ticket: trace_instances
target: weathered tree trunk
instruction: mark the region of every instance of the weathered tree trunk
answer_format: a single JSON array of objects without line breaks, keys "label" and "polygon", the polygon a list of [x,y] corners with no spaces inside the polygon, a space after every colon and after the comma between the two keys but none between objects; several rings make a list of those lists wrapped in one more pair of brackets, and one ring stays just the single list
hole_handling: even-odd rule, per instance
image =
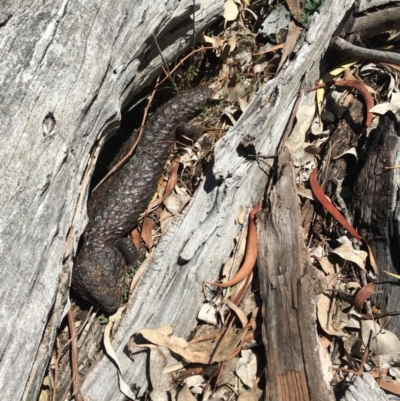
[{"label": "weathered tree trunk", "polygon": [[[400,127],[397,118],[391,112],[381,117],[377,128],[371,132],[370,139],[365,152],[362,156],[354,189],[354,194],[351,207],[357,225],[369,239],[373,253],[380,270],[378,281],[383,284],[376,286],[376,290],[383,293],[376,295],[375,301],[380,309],[381,300],[390,312],[400,311],[400,294],[398,290],[398,280],[385,274],[384,270],[399,275],[400,254],[399,250],[400,232],[400,212],[399,203],[400,173],[399,169],[386,169],[386,167],[400,164]],[[400,331],[400,315],[392,316],[386,327],[399,335]]]},{"label": "weathered tree trunk", "polygon": [[[161,60],[152,35],[156,35],[165,60],[170,63],[193,43],[193,1],[136,1],[68,2],[60,0],[48,3],[24,1],[2,3],[0,18],[1,43],[0,72],[0,116],[2,130],[0,152],[0,205],[1,209],[0,226],[1,279],[0,296],[0,392],[4,399],[36,399],[54,342],[56,332],[66,308],[72,262],[79,236],[85,226],[87,189],[101,143],[118,128],[122,109],[132,97],[150,83],[160,72]],[[196,2],[196,32],[200,33],[221,14],[222,1],[200,1]]]},{"label": "weathered tree trunk", "polygon": [[296,192],[294,167],[286,150],[280,158],[277,170],[277,182],[266,200],[266,210],[260,213],[257,221],[259,244],[258,264],[260,281],[260,293],[263,300],[262,317],[263,340],[267,363],[267,379],[266,400],[276,401],[307,400],[333,400],[333,393],[330,389],[329,378],[324,376],[321,367],[325,364],[321,359],[323,355],[317,334],[316,315],[317,296],[321,291],[323,279],[319,281],[316,269],[311,267],[301,228],[298,201],[296,196],[286,196]]}]

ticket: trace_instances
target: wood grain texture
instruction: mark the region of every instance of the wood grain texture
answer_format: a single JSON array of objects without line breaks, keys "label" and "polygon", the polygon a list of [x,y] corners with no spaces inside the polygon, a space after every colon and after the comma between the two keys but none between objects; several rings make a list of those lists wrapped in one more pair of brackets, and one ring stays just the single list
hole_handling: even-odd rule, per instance
[{"label": "wood grain texture", "polygon": [[[376,291],[384,291],[373,298],[379,303],[382,299],[387,305],[388,311],[399,311],[400,298],[396,279],[388,276],[382,272],[385,270],[395,274],[399,274],[400,255],[399,250],[399,220],[399,206],[398,195],[400,187],[400,169],[385,169],[385,167],[399,164],[400,152],[400,129],[397,119],[392,113],[381,117],[377,128],[372,131],[364,153],[361,157],[352,200],[350,210],[354,216],[354,220],[358,227],[367,237],[379,268],[381,272],[379,276],[378,281],[387,283],[383,285],[377,285]],[[393,316],[386,327],[400,335],[400,316]]]},{"label": "wood grain texture", "polygon": [[316,312],[317,294],[321,286],[317,277],[313,275],[300,226],[300,215],[297,196],[286,196],[296,192],[294,169],[288,151],[280,158],[277,173],[277,182],[266,200],[266,211],[261,212],[257,221],[259,241],[259,262],[260,294],[263,300],[263,340],[267,363],[267,375],[266,400],[276,401],[311,400],[333,400],[333,394],[324,379],[320,346],[317,333]]},{"label": "wood grain texture", "polygon": [[[3,2],[0,17],[1,40],[0,45],[0,121],[2,129],[0,152],[0,253],[1,257],[0,318],[0,391],[4,399],[36,399],[54,342],[56,331],[65,312],[72,264],[77,242],[86,222],[86,192],[100,147],[106,137],[112,135],[118,127],[122,108],[160,73],[161,60],[152,35],[156,34],[166,62],[172,62],[192,44],[192,0],[140,1],[124,0],[117,3],[109,0],[88,2],[59,0],[45,3],[26,0]],[[196,32],[200,33],[222,13],[222,1],[201,1],[196,1]]]}]

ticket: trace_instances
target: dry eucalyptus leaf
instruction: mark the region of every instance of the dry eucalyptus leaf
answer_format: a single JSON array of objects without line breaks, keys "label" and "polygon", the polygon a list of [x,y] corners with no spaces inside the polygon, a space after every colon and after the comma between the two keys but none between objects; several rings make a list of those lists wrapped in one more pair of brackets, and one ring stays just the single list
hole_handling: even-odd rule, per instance
[{"label": "dry eucalyptus leaf", "polygon": [[384,115],[390,108],[390,104],[389,102],[385,102],[376,105],[369,110],[369,112],[380,115]]},{"label": "dry eucalyptus leaf", "polygon": [[185,383],[183,387],[179,393],[177,399],[177,401],[196,401],[196,399],[193,395],[189,388]]},{"label": "dry eucalyptus leaf", "polygon": [[323,257],[325,253],[323,247],[319,245],[313,249],[310,253],[310,256],[315,256],[313,257],[319,258]]},{"label": "dry eucalyptus leaf", "polygon": [[348,336],[346,337],[342,337],[343,345],[347,353],[357,358],[361,359],[364,353],[365,349],[362,342],[361,338],[353,336]]},{"label": "dry eucalyptus leaf", "polygon": [[265,62],[256,63],[253,68],[254,75],[255,74],[261,74],[268,65],[270,63],[267,61],[263,61]]},{"label": "dry eucalyptus leaf", "polygon": [[241,356],[238,361],[236,367],[236,373],[242,381],[247,388],[252,388],[254,383],[256,379],[257,369],[257,357],[251,349],[241,351]]},{"label": "dry eucalyptus leaf", "polygon": [[354,249],[351,243],[346,243],[333,250],[332,252],[336,254],[345,260],[350,261],[354,263],[362,269],[365,270],[365,266],[366,260],[368,253],[364,251]]},{"label": "dry eucalyptus leaf", "polygon": [[243,83],[242,82],[238,82],[234,87],[227,87],[228,96],[227,99],[228,102],[234,102],[239,98],[245,95],[245,87]]},{"label": "dry eucalyptus leaf", "polygon": [[[144,338],[154,345],[165,346],[173,352],[179,355],[187,361],[190,362],[204,363],[205,364],[209,363],[210,355],[209,351],[202,352],[198,350],[198,344],[190,345],[185,339],[172,335],[173,329],[169,326],[162,326],[155,329],[143,329],[136,334],[141,334]],[[141,346],[146,347],[142,343]]]},{"label": "dry eucalyptus leaf", "polygon": [[228,40],[228,43],[230,47],[231,51],[234,51],[237,45],[237,39],[236,34],[235,32],[231,32],[230,36]]},{"label": "dry eucalyptus leaf", "polygon": [[215,305],[210,302],[205,302],[200,309],[199,313],[198,314],[197,319],[211,325],[216,325],[217,323],[217,313],[214,306]]},{"label": "dry eucalyptus leaf", "polygon": [[237,397],[237,401],[258,401],[260,400],[262,395],[262,391],[256,387],[257,388],[255,388],[248,390],[241,391],[238,398]]},{"label": "dry eucalyptus leaf", "polygon": [[285,145],[289,150],[293,151],[304,143],[306,134],[311,125],[314,118],[316,107],[315,102],[302,105],[297,112],[296,117],[296,124],[286,142]]},{"label": "dry eucalyptus leaf", "polygon": [[301,187],[298,183],[296,190],[297,190],[297,195],[303,197],[307,199],[314,200],[315,200],[315,198],[311,190],[312,189],[304,188],[302,185]]},{"label": "dry eucalyptus leaf", "polygon": [[288,33],[284,46],[282,50],[282,57],[278,66],[277,71],[278,73],[291,53],[295,46],[298,38],[302,32],[302,28],[297,26],[293,21],[290,21],[288,27]]},{"label": "dry eucalyptus leaf", "polygon": [[372,338],[370,344],[370,350],[374,353],[381,356],[386,355],[390,356],[391,361],[400,362],[400,341],[396,335],[392,332],[388,330],[382,330],[378,323],[371,320],[363,320],[361,323],[361,332],[363,341],[365,346],[367,345],[371,331],[372,333]]},{"label": "dry eucalyptus leaf", "polygon": [[328,325],[328,320],[330,305],[331,301],[329,296],[325,294],[320,294],[318,299],[317,308],[317,312],[318,320],[320,324],[322,329],[328,334],[337,336],[341,337],[347,335],[341,329],[346,326],[348,319],[346,314],[340,314],[341,305],[337,303],[337,306],[339,310],[336,316],[338,316],[336,322],[333,322],[334,318]]},{"label": "dry eucalyptus leaf", "polygon": [[173,219],[173,215],[165,209],[161,211],[160,217],[161,233],[164,234],[166,233],[168,225]]},{"label": "dry eucalyptus leaf", "polygon": [[[207,383],[206,383],[204,378],[200,375],[194,375],[185,379],[185,384],[190,390],[192,394],[200,394],[204,391],[203,390]],[[187,399],[183,400],[186,401],[186,400]]]},{"label": "dry eucalyptus leaf", "polygon": [[316,108],[314,102],[305,105],[300,108],[297,113],[296,118],[297,122],[285,144],[286,147],[292,152],[295,166],[298,167],[306,164],[305,158],[305,154],[304,145],[306,134],[310,127],[314,118]]},{"label": "dry eucalyptus leaf", "polygon": [[168,210],[172,215],[175,215],[179,213],[187,203],[188,202],[189,202],[191,197],[189,195],[172,193],[172,194],[167,197],[164,201],[164,204]]},{"label": "dry eucalyptus leaf", "polygon": [[333,159],[333,160],[337,160],[341,158],[345,155],[353,155],[358,161],[358,156],[357,151],[354,147],[350,147],[352,148],[348,149],[334,158]]},{"label": "dry eucalyptus leaf", "polygon": [[149,218],[150,217],[145,217],[143,222],[141,236],[143,240],[148,248],[149,249],[151,249],[153,241],[153,237],[152,230],[154,223],[153,219]]},{"label": "dry eucalyptus leaf", "polygon": [[304,10],[304,6],[305,2],[300,0],[286,0],[286,3],[290,11],[294,17],[298,22],[301,22]]},{"label": "dry eucalyptus leaf", "polygon": [[316,136],[319,135],[323,134],[324,130],[323,129],[323,124],[321,120],[320,116],[317,115],[314,119],[311,125],[311,133]]},{"label": "dry eucalyptus leaf", "polygon": [[248,107],[249,103],[244,97],[240,97],[239,99],[238,97],[238,101],[240,108],[240,109],[242,112],[246,111],[246,110]]},{"label": "dry eucalyptus leaf", "polygon": [[224,12],[223,16],[226,21],[232,21],[236,20],[239,13],[238,7],[234,0],[227,0],[224,4]]},{"label": "dry eucalyptus leaf", "polygon": [[212,46],[216,48],[222,47],[223,43],[224,43],[224,39],[222,37],[218,36],[214,37],[210,37],[206,35],[204,35],[204,38],[207,44],[208,43],[212,44]]},{"label": "dry eucalyptus leaf", "polygon": [[149,366],[150,381],[152,386],[151,396],[151,400],[156,401],[168,401],[170,394],[174,398],[177,390],[172,375],[164,374],[162,373],[167,364],[172,364],[176,362],[166,347],[150,347]]},{"label": "dry eucalyptus leaf", "polygon": [[333,264],[329,261],[328,257],[324,256],[325,257],[317,258],[316,258],[318,261],[323,271],[328,275],[335,274],[335,269]]}]

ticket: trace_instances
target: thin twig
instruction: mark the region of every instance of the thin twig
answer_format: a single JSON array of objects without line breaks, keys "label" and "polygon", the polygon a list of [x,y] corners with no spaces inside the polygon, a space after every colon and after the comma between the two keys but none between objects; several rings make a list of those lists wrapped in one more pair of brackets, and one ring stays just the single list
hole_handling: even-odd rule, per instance
[{"label": "thin twig", "polygon": [[176,90],[176,86],[173,80],[167,63],[160,48],[158,43],[157,38],[153,32],[153,35],[155,43],[155,44],[159,52],[159,54],[163,64],[164,64],[164,69],[163,67],[164,72],[169,79],[170,79],[171,83],[175,88]]},{"label": "thin twig", "polygon": [[77,343],[76,339],[77,335],[75,324],[71,309],[70,308],[67,315],[68,317],[68,324],[70,333],[71,341],[71,365],[72,385],[75,401],[84,401],[80,391],[79,375],[78,362],[78,356]]},{"label": "thin twig", "polygon": [[331,45],[342,53],[348,56],[370,60],[370,61],[391,63],[393,64],[400,65],[400,54],[395,53],[393,52],[383,51],[372,49],[368,49],[353,45],[349,43],[343,39],[337,37],[332,40]]},{"label": "thin twig", "polygon": [[[85,320],[81,326],[78,332],[73,337],[71,334],[71,337],[62,347],[59,351],[55,362],[54,373],[54,381],[53,392],[52,401],[56,400],[57,389],[58,373],[58,369],[59,361],[63,353],[66,348],[74,339],[80,335],[84,328],[90,316],[93,309],[93,307],[90,307],[89,311]],[[73,376],[73,373],[70,375]]]}]

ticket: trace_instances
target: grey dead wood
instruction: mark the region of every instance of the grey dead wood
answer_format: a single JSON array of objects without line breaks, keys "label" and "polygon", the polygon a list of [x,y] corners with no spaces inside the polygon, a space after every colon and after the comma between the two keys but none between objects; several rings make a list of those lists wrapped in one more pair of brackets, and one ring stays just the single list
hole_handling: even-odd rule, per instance
[{"label": "grey dead wood", "polygon": [[[267,180],[268,166],[247,159],[237,150],[246,145],[253,145],[261,155],[268,155],[275,152],[292,111],[298,94],[305,86],[311,87],[321,72],[320,62],[336,28],[352,5],[352,1],[331,2],[327,0],[320,14],[316,15],[308,31],[304,31],[295,50],[297,56],[286,64],[278,76],[267,84],[257,95],[235,127],[216,144],[214,166],[207,174],[193,200],[182,216],[174,223],[159,244],[147,269],[130,299],[124,318],[114,338],[113,344],[121,363],[123,376],[129,385],[139,387],[139,396],[147,388],[146,367],[146,355],[138,349],[134,362],[126,355],[126,346],[132,334],[143,328],[151,328],[167,324],[173,326],[175,335],[187,337],[196,324],[195,318],[203,299],[202,283],[216,278],[220,268],[229,255],[240,228],[235,222],[235,218],[243,207],[252,207],[261,200]],[[117,374],[108,358],[104,357],[87,376],[82,385],[82,394],[92,400],[121,400],[125,397],[118,392]]]},{"label": "grey dead wood", "polygon": [[[0,118],[1,124],[0,169],[0,253],[1,257],[0,316],[0,392],[3,399],[36,400],[53,347],[57,329],[68,307],[67,300],[72,262],[79,237],[86,223],[86,204],[88,183],[101,145],[119,126],[121,111],[135,94],[151,83],[160,72],[161,60],[152,35],[156,35],[165,60],[172,62],[192,44],[193,1],[113,1],[91,2],[57,0],[52,2],[4,1],[0,10]],[[222,1],[198,0],[196,4],[196,32],[200,33],[219,17],[222,11]]]},{"label": "grey dead wood", "polygon": [[368,49],[353,45],[344,40],[340,38],[334,38],[331,43],[332,46],[336,48],[344,54],[350,57],[365,59],[369,61],[376,62],[392,63],[400,66],[400,54],[388,51],[381,51],[372,49]]},{"label": "grey dead wood", "polygon": [[378,384],[374,379],[369,373],[364,373],[361,377],[355,376],[352,382],[346,390],[345,394],[343,396],[340,400],[343,401],[389,401],[390,399],[388,395],[380,388]]},{"label": "grey dead wood", "polygon": [[299,221],[300,213],[297,197],[288,195],[296,192],[294,169],[289,152],[285,151],[280,158],[277,170],[277,181],[266,200],[266,210],[257,215],[257,227],[259,241],[258,252],[258,264],[260,284],[260,295],[263,300],[262,307],[263,324],[262,333],[267,363],[266,369],[267,383],[265,400],[281,401],[300,400],[334,400],[333,393],[330,389],[328,376],[324,377],[323,371],[329,372],[322,358],[323,352],[319,343],[316,324],[316,311],[317,297],[323,282],[312,268]]},{"label": "grey dead wood", "polygon": [[354,19],[351,28],[346,32],[349,34],[353,34],[364,39],[378,34],[384,32],[392,30],[395,31],[400,28],[400,2],[391,0],[363,0],[355,3]]},{"label": "grey dead wood", "polygon": [[[350,209],[354,218],[355,225],[363,235],[367,237],[380,271],[378,281],[383,284],[375,285],[375,291],[383,292],[372,297],[373,302],[379,307],[382,300],[390,312],[400,311],[400,294],[398,290],[398,280],[385,274],[384,270],[399,275],[400,254],[399,250],[400,228],[400,210],[398,196],[400,185],[400,169],[386,169],[386,167],[400,164],[400,130],[397,117],[392,113],[379,117],[379,125],[371,131],[364,155],[361,154],[360,167],[357,173],[353,196]],[[400,316],[392,316],[386,328],[393,331],[396,335],[400,335]]]}]

